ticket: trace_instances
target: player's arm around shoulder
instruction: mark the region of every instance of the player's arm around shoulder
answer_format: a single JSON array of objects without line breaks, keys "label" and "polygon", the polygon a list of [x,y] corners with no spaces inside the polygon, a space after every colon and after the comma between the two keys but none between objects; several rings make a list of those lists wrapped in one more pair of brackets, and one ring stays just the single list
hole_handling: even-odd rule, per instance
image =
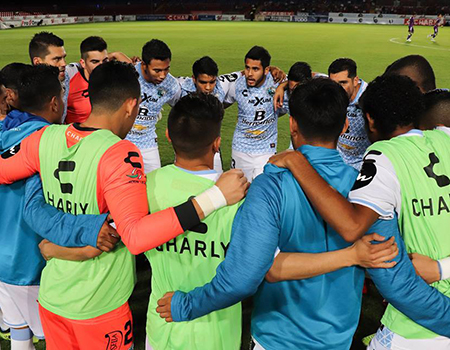
[{"label": "player's arm around shoulder", "polygon": [[0,156],[0,184],[10,184],[16,181],[27,178],[40,171],[39,150],[40,138],[47,127],[44,127],[24,139],[18,144],[2,153]]},{"label": "player's arm around shoulder", "polygon": [[42,255],[46,261],[50,260],[54,258],[62,260],[75,261],[83,261],[87,260],[92,259],[100,255],[102,251],[96,248],[88,246],[84,247],[74,248],[61,247],[45,239],[40,242],[39,247]]}]

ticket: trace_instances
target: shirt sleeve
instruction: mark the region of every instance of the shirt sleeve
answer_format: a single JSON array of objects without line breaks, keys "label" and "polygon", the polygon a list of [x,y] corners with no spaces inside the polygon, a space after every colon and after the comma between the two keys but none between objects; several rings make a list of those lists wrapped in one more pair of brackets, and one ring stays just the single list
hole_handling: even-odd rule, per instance
[{"label": "shirt sleeve", "polygon": [[401,209],[401,195],[400,184],[392,164],[388,158],[379,151],[372,150],[368,152],[364,158],[364,162],[353,187],[349,195],[349,201],[353,203],[365,206],[373,210],[379,214],[381,219],[392,219]]},{"label": "shirt sleeve", "polygon": [[399,233],[397,218],[390,220],[379,220],[369,229],[368,233],[375,232],[388,238],[394,236],[400,252],[394,260],[398,263],[393,268],[387,269],[367,269],[377,288],[384,298],[397,309],[415,322],[428,329],[436,333],[446,337],[450,337],[450,299],[436,289],[430,286],[419,276],[415,272],[413,265],[408,256],[406,250],[405,245]]},{"label": "shirt sleeve", "polygon": [[27,178],[40,171],[39,152],[39,146],[41,137],[46,127],[44,127],[22,140],[23,141],[0,155],[0,184],[10,184],[16,181]]},{"label": "shirt sleeve", "polygon": [[237,79],[241,76],[241,71],[231,73],[218,76],[218,83],[220,83],[222,87],[225,94],[224,101],[222,102],[229,104],[233,104],[236,100],[236,92],[235,94],[236,83]]},{"label": "shirt sleeve", "polygon": [[[277,184],[268,175],[264,174],[256,178],[250,188],[246,200],[240,208],[235,218],[232,229],[231,242],[224,261],[217,268],[216,275],[211,282],[188,293],[177,291],[174,295],[171,302],[172,319],[177,322],[191,320],[202,316],[214,311],[228,307],[255,293],[273,263],[279,239],[279,207],[281,192]],[[259,220],[253,220],[257,216]]]},{"label": "shirt sleeve", "polygon": [[138,254],[154,248],[174,238],[188,229],[200,223],[198,216],[191,201],[185,203],[174,208],[169,208],[149,215],[146,185],[146,177],[143,171],[143,163],[141,154],[137,147],[129,141],[122,141],[109,148],[100,161],[98,169],[98,188],[97,196],[99,200],[99,207],[109,210],[115,223],[122,240],[132,254]]},{"label": "shirt sleeve", "polygon": [[175,85],[174,90],[175,90],[173,95],[172,97],[167,103],[172,107],[178,102],[181,97],[181,83],[175,78],[173,78],[174,82],[172,83]]},{"label": "shirt sleeve", "polygon": [[82,247],[90,245],[95,248],[97,247],[97,238],[101,228],[106,219],[107,214],[99,215],[77,215],[67,214],[46,203],[42,189],[42,184],[39,175],[34,175],[27,180],[25,187],[25,199],[23,216],[27,224],[31,227],[37,228],[37,234],[60,246],[67,247]]}]

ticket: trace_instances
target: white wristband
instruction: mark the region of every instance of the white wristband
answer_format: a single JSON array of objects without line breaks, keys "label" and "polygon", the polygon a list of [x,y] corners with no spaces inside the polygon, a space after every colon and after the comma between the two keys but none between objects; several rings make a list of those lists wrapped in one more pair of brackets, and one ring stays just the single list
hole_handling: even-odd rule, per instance
[{"label": "white wristband", "polygon": [[450,279],[450,257],[445,258],[437,261],[440,265],[441,271],[441,280],[443,280]]},{"label": "white wristband", "polygon": [[206,217],[213,212],[227,205],[226,199],[220,189],[215,185],[204,192],[194,198],[202,210],[205,217]]}]

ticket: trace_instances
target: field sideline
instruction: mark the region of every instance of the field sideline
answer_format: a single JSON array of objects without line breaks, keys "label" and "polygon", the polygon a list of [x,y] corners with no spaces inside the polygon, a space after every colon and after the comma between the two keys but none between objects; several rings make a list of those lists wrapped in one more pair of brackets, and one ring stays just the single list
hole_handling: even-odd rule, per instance
[{"label": "field sideline", "polygon": [[[64,39],[68,63],[79,61],[79,44],[85,38],[92,35],[102,36],[107,42],[109,51],[121,51],[130,56],[141,55],[141,49],[144,43],[154,37],[166,42],[172,50],[171,73],[175,76],[188,76],[192,74],[191,68],[194,61],[204,55],[209,55],[219,64],[219,74],[242,70],[244,56],[251,46],[258,45],[266,47],[272,55],[272,64],[281,68],[287,72],[292,64],[297,61],[307,61],[314,71],[326,73],[328,65],[337,57],[349,57],[357,61],[359,77],[369,82],[378,75],[382,74],[387,65],[400,57],[411,54],[419,54],[425,56],[433,66],[437,79],[437,86],[441,88],[450,87],[450,77],[448,73],[448,62],[450,54],[450,31],[446,28],[440,28],[435,44],[425,37],[432,32],[432,27],[424,27],[416,26],[412,43],[405,43],[407,32],[407,26],[331,24],[247,22],[128,22],[120,23],[86,24],[33,28],[24,28],[0,31],[0,68],[11,62],[20,62],[29,63],[28,44],[34,33],[44,30],[51,31]],[[139,276],[141,283],[135,291],[133,309],[137,323],[138,343],[135,350],[143,350],[144,325],[141,320],[145,320],[148,288],[148,269],[145,263]],[[380,299],[376,292],[372,291],[373,297],[365,298],[362,320],[362,326],[358,333],[353,349],[361,349],[360,338],[377,330],[382,309]],[[229,168],[232,137],[236,121],[237,107],[232,105],[226,112],[222,129],[222,152],[225,170]],[[162,163],[166,165],[173,161],[173,150],[166,140],[164,134],[169,106],[165,106],[163,120],[158,123],[157,130]],[[279,136],[278,151],[286,149],[289,143],[288,119],[285,115],[279,119]],[[9,349],[9,344],[1,342],[2,350]],[[45,349],[41,341],[37,349]]]}]

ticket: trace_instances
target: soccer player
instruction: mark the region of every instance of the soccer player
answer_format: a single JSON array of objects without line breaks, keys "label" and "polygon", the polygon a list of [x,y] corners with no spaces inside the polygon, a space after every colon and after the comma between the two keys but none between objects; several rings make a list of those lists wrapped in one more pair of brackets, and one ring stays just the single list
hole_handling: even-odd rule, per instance
[{"label": "soccer player", "polygon": [[273,96],[278,85],[269,72],[269,68],[271,57],[269,53],[264,47],[254,46],[246,55],[244,60],[245,64],[244,76],[238,78],[230,91],[230,100],[238,103],[238,118],[232,144],[232,155],[231,168],[242,169],[249,182],[261,173],[270,156],[276,153],[278,125],[278,114],[274,111]]},{"label": "soccer player", "polygon": [[[147,350],[167,348],[174,349],[205,349],[225,350],[240,349],[241,333],[241,305],[237,304],[229,308],[211,314],[192,322],[179,324],[165,322],[156,312],[157,302],[168,290],[179,290],[188,291],[209,281],[214,277],[217,266],[223,261],[229,244],[233,220],[239,206],[238,204],[216,211],[203,221],[206,233],[187,232],[171,241],[145,253],[151,265],[152,271],[152,290],[148,307],[147,326]],[[149,202],[149,209],[153,213],[174,205],[213,186],[220,174],[213,169],[214,156],[220,145],[220,129],[223,116],[223,108],[219,100],[212,95],[199,94],[185,96],[173,107],[169,114],[167,134],[176,154],[175,163],[149,173],[147,190]]]},{"label": "soccer player", "polygon": [[409,18],[408,23],[408,35],[406,40],[407,42],[411,42],[411,38],[414,33],[415,18],[415,14],[414,14]]},{"label": "soccer player", "polygon": [[59,78],[63,87],[64,94],[63,95],[63,100],[65,108],[63,115],[63,121],[65,120],[67,111],[67,101],[69,92],[70,78],[66,73],[66,52],[64,48],[64,41],[53,33],[43,31],[34,35],[29,44],[29,54],[32,65],[45,64],[59,68]]},{"label": "soccer player", "polygon": [[408,77],[415,82],[423,94],[424,93],[436,89],[436,81],[434,72],[432,67],[425,57],[418,55],[409,55],[399,59],[395,61],[386,68],[384,75],[400,75]]},{"label": "soccer player", "polygon": [[[193,74],[191,78],[186,78],[181,84],[181,96],[183,97],[189,94],[195,93],[212,94],[222,102],[225,108],[232,104],[231,102],[227,102],[226,97],[230,83],[232,83],[239,77],[238,73],[233,73],[229,74],[218,81],[218,67],[215,61],[207,55],[195,61],[192,67]],[[216,154],[214,160],[214,169],[219,172],[223,172],[222,160],[220,150]],[[226,85],[226,90],[222,87]]]},{"label": "soccer player", "polygon": [[419,119],[418,124],[420,129],[425,130],[431,130],[438,126],[445,126],[450,127],[450,91],[443,89],[437,89],[429,92],[424,95],[425,109]]},{"label": "soccer player", "polygon": [[[32,337],[42,338],[44,334],[40,323],[37,300],[41,273],[45,263],[38,249],[38,243],[43,239],[24,221],[25,181],[20,181],[14,184],[0,186],[0,200],[8,205],[3,207],[0,213],[0,218],[2,225],[0,232],[0,306],[3,310],[5,323],[11,328],[11,346],[13,350],[28,349],[34,349]],[[0,136],[2,143],[0,150],[2,153],[8,150],[19,151],[18,145],[23,138],[51,123],[60,123],[63,110],[62,91],[58,76],[58,70],[52,67],[41,66],[37,67],[30,67],[21,73],[16,93],[21,110],[14,110],[9,113],[3,122]],[[75,232],[68,232],[64,236],[52,234],[45,236],[60,244],[77,245]],[[96,223],[90,221],[93,232],[98,226],[98,219]],[[39,220],[37,227],[43,228]]]},{"label": "soccer player", "polygon": [[361,169],[363,156],[367,148],[370,144],[365,127],[364,119],[361,108],[357,105],[360,98],[368,84],[358,77],[357,72],[357,67],[356,62],[348,58],[339,58],[332,62],[328,69],[328,74],[330,79],[338,83],[344,88],[347,93],[350,103],[348,107],[347,117],[349,121],[349,126],[345,133],[341,134],[338,143],[338,150],[345,162],[357,170]]},{"label": "soccer player", "polygon": [[128,63],[132,63],[131,59],[119,52],[107,53],[107,44],[102,37],[95,36],[91,36],[81,42],[80,47],[81,58],[79,64],[73,63],[67,66],[66,70],[70,78],[70,85],[67,106],[67,117],[65,121],[67,124],[74,123],[82,123],[87,119],[91,111],[91,105],[89,100],[88,91],[89,77],[93,70],[99,65],[106,62],[111,59],[116,59],[122,62]]},{"label": "soccer player", "polygon": [[136,65],[136,69],[139,74],[139,81],[141,88],[141,100],[138,115],[134,124],[127,136],[127,140],[133,142],[141,151],[144,163],[144,172],[148,173],[156,169],[161,167],[160,157],[158,149],[156,130],[156,124],[159,118],[160,113],[164,104],[174,105],[181,95],[181,89],[177,80],[169,73],[172,54],[168,46],[163,42],[156,39],[152,39],[143,46],[142,53],[142,61]]},{"label": "soccer player", "polygon": [[434,33],[427,36],[429,39],[430,37],[432,42],[433,41],[434,42],[436,37],[438,34],[439,27],[441,27],[444,25],[445,21],[442,14],[439,14],[437,19],[433,28],[434,32]]},{"label": "soccer player", "polygon": [[[353,265],[360,264],[372,254],[356,253],[362,244],[373,239],[384,240],[377,235],[370,235],[352,246],[327,225],[311,206],[302,190],[289,171],[269,165],[261,176],[255,179],[244,202],[235,219],[230,245],[224,262],[218,267],[215,278],[209,283],[188,293],[178,291],[167,295],[159,303],[158,312],[167,320],[182,321],[191,320],[217,309],[229,306],[256,292],[252,317],[252,333],[256,344],[255,349],[349,349],[359,319],[364,271]],[[294,145],[311,161],[315,169],[323,175],[338,192],[346,195],[352,186],[357,174],[356,170],[345,164],[335,147],[340,133],[345,128],[348,99],[344,90],[337,84],[327,79],[314,79],[296,88],[290,100],[291,120],[291,133]],[[392,282],[397,278],[402,282],[400,293],[391,283],[385,288],[390,296],[394,291],[401,294],[395,301],[403,306],[405,296],[434,307],[444,307],[438,316],[445,315],[450,305],[450,300],[429,286],[415,274],[413,267],[403,247],[398,263],[382,263],[396,255],[396,249],[391,240],[383,243],[380,258],[381,267],[401,266],[395,273],[385,273],[382,279]],[[295,270],[295,277],[303,280],[278,283],[267,283],[262,280],[272,264],[277,247],[286,252],[302,252],[303,261]],[[387,236],[398,235],[396,221],[379,221],[368,232],[381,232]],[[274,267],[282,273],[269,272],[269,280],[284,279],[285,268]],[[429,314],[424,305],[416,305],[422,317]],[[407,281],[399,277],[406,275],[411,278]],[[439,325],[439,318],[433,324]]]},{"label": "soccer player", "polygon": [[[431,258],[434,274],[432,286],[443,295],[450,296],[448,260],[450,253],[450,241],[444,228],[450,225],[447,205],[450,168],[448,152],[450,145],[450,132],[448,128],[423,132],[412,128],[423,109],[423,97],[420,91],[409,78],[394,75],[378,77],[369,86],[361,101],[364,114],[367,118],[370,141],[378,141],[369,148],[364,160],[364,164],[349,196],[349,202],[330,188],[326,183],[313,169],[299,152],[292,152],[273,158],[275,163],[289,168],[299,182],[311,202],[321,214],[324,220],[348,240],[353,240],[361,236],[373,222],[379,218],[387,220],[398,217],[399,228],[408,252],[421,254]],[[450,345],[450,332],[424,326],[421,322],[416,323],[404,315],[405,311],[389,305],[381,321],[383,325],[370,345],[368,349],[390,349],[396,348],[421,349],[447,349]],[[417,309],[416,302],[407,299],[411,309]],[[431,318],[441,309],[427,310]],[[446,330],[450,329],[446,322],[439,321]]]},{"label": "soccer player", "polygon": [[123,140],[133,125],[139,106],[140,86],[133,66],[116,62],[108,62],[97,67],[90,76],[89,94],[93,110],[85,123],[62,126],[53,125],[39,130],[0,157],[0,184],[10,183],[27,177],[37,172],[41,175],[46,201],[58,209],[74,214],[96,214],[110,212],[117,226],[117,230],[126,246],[120,242],[114,251],[83,262],[51,259],[43,271],[39,296],[40,313],[48,350],[67,348],[105,348],[109,343],[116,342],[118,333],[124,334],[119,345],[123,349],[132,349],[132,325],[131,312],[127,302],[135,283],[134,258],[130,253],[137,254],[156,247],[197,226],[203,218],[224,205],[237,203],[243,196],[249,185],[238,170],[224,174],[212,188],[176,207],[166,209],[152,215],[148,214],[148,205],[145,187],[146,180],[139,151],[132,143]]}]

